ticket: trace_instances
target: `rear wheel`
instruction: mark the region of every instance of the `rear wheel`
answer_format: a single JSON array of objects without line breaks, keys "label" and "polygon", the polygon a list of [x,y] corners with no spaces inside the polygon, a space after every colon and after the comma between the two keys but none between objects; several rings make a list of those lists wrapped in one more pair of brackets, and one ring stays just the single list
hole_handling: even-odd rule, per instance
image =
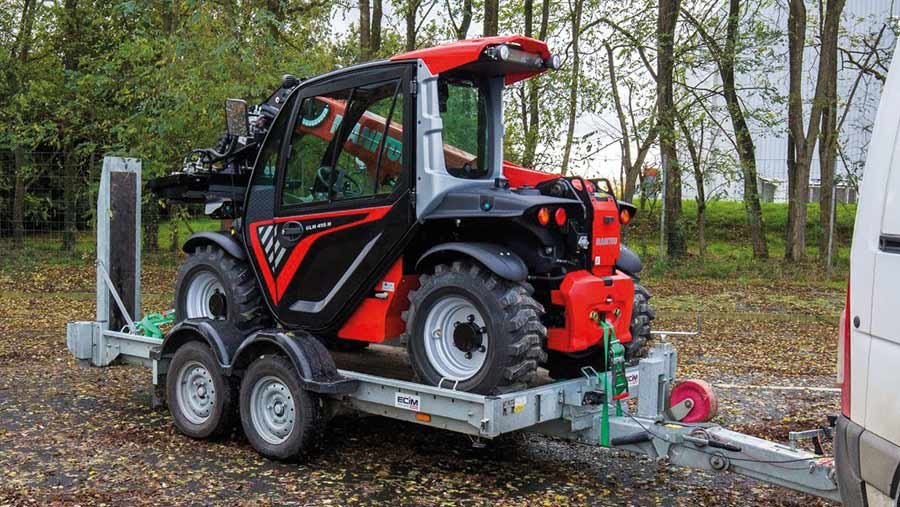
[{"label": "rear wheel", "polygon": [[641,358],[646,356],[649,351],[649,347],[651,338],[651,322],[655,319],[656,315],[655,311],[649,303],[650,295],[649,291],[642,285],[635,283],[634,286],[635,292],[634,297],[630,330],[632,338],[630,342],[624,344],[626,355],[626,360],[630,362],[635,362]]},{"label": "rear wheel", "polygon": [[178,348],[170,363],[166,380],[166,390],[168,406],[176,426],[182,433],[193,438],[203,439],[218,436],[231,428],[235,390],[230,380],[223,375],[210,348],[200,342],[189,342]]},{"label": "rear wheel", "polygon": [[526,285],[501,279],[474,262],[456,261],[451,265],[437,265],[433,275],[420,276],[420,288],[410,294],[411,307],[406,313],[408,348],[412,366],[419,380],[434,385],[485,394],[504,392],[524,387],[532,378],[538,366],[546,357],[542,347],[546,337],[546,329],[540,322],[543,307],[532,298]]},{"label": "rear wheel", "polygon": [[176,317],[178,321],[195,318],[204,318],[229,321],[242,331],[262,327],[271,322],[271,318],[262,298],[256,279],[247,263],[236,259],[214,245],[206,245],[196,249],[194,253],[190,254],[179,269],[175,290],[176,298],[175,303]]},{"label": "rear wheel", "polygon": [[280,356],[261,356],[252,363],[245,373],[240,389],[240,413],[243,430],[251,445],[261,454],[269,458],[284,461],[292,461],[302,457],[320,442],[326,421],[323,402],[318,396],[301,388],[298,374],[291,362]]}]

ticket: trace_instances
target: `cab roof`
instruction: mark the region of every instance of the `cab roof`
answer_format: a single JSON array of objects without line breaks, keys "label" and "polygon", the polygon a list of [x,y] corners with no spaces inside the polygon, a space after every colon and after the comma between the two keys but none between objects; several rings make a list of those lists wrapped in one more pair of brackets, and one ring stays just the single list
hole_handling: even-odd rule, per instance
[{"label": "cab roof", "polygon": [[[393,61],[414,60],[421,59],[432,74],[437,74],[478,61],[487,47],[503,44],[517,46],[522,50],[530,53],[539,54],[544,61],[550,57],[550,53],[545,42],[535,39],[519,35],[500,36],[477,38],[461,40],[433,47],[420,49],[394,56],[389,60]],[[505,76],[506,84],[511,84],[544,72],[546,68],[531,71],[511,73]]]}]

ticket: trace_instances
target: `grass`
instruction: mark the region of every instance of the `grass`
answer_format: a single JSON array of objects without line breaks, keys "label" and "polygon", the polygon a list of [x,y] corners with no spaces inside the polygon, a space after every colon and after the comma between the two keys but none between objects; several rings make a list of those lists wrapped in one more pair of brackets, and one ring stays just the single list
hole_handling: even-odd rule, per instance
[{"label": "grass", "polygon": [[[836,224],[834,267],[833,279],[826,279],[822,264],[817,260],[818,206],[812,203],[808,208],[809,218],[807,242],[807,255],[810,260],[799,263],[790,263],[783,260],[785,247],[784,233],[787,216],[787,205],[779,203],[766,203],[763,208],[770,258],[763,260],[753,259],[742,203],[719,201],[710,204],[707,211],[707,251],[705,257],[700,257],[696,231],[696,203],[686,200],[683,206],[688,252],[686,257],[677,261],[664,260],[659,258],[658,207],[648,202],[645,209],[625,231],[624,241],[643,258],[645,267],[644,277],[685,279],[690,278],[766,280],[794,279],[815,281],[837,286],[843,284],[849,269],[849,249],[856,205],[839,205]],[[62,252],[60,248],[62,237],[61,231],[27,236],[21,248],[14,247],[11,238],[0,238],[0,252],[6,252],[0,259],[0,269],[7,270],[34,268],[42,264],[74,265],[92,261],[94,257],[94,231],[80,231],[76,236],[76,244],[73,252]],[[221,230],[221,221],[203,217],[184,222],[162,222],[157,231],[158,249],[154,252],[144,252],[145,262],[175,266],[180,260],[179,247],[193,232]]]}]

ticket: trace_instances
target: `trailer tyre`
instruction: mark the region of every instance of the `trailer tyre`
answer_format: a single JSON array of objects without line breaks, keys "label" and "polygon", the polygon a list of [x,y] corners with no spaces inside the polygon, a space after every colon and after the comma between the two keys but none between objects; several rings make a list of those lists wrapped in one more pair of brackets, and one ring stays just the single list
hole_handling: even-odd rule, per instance
[{"label": "trailer tyre", "polygon": [[403,315],[407,323],[407,342],[410,360],[418,379],[429,384],[483,394],[495,394],[523,388],[531,381],[539,364],[547,360],[543,347],[547,332],[540,320],[544,308],[531,297],[527,284],[511,282],[500,278],[477,263],[469,261],[457,261],[449,265],[436,265],[433,275],[420,275],[420,288],[409,295],[411,306]]},{"label": "trailer tyre", "polygon": [[218,246],[210,245],[202,245],[190,254],[179,268],[175,289],[175,306],[176,320],[180,321],[191,318],[205,318],[217,320],[227,320],[243,331],[265,327],[272,320],[263,300],[256,278],[248,264],[231,256]]},{"label": "trailer tyre", "polygon": [[169,409],[177,428],[184,434],[192,438],[201,439],[213,438],[222,435],[232,427],[234,408],[235,388],[230,378],[224,376],[211,349],[200,342],[193,341],[185,344],[177,349],[170,363],[166,379],[166,392]]},{"label": "trailer tyre", "polygon": [[301,388],[298,373],[290,361],[280,356],[272,355],[259,357],[248,368],[241,383],[240,392],[240,413],[243,430],[254,449],[267,458],[282,461],[293,461],[303,458],[321,441],[326,420],[323,401],[320,397]]}]

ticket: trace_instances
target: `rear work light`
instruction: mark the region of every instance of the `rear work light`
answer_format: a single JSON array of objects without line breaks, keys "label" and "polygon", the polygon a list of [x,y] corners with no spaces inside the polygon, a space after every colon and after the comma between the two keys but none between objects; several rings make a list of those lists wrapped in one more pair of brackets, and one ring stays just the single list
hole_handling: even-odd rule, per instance
[{"label": "rear work light", "polygon": [[554,214],[554,220],[556,224],[560,227],[565,226],[567,219],[566,211],[562,208],[558,208]]},{"label": "rear work light", "polygon": [[550,221],[550,213],[548,208],[540,208],[537,214],[537,218],[539,223],[543,226],[547,226]]}]

